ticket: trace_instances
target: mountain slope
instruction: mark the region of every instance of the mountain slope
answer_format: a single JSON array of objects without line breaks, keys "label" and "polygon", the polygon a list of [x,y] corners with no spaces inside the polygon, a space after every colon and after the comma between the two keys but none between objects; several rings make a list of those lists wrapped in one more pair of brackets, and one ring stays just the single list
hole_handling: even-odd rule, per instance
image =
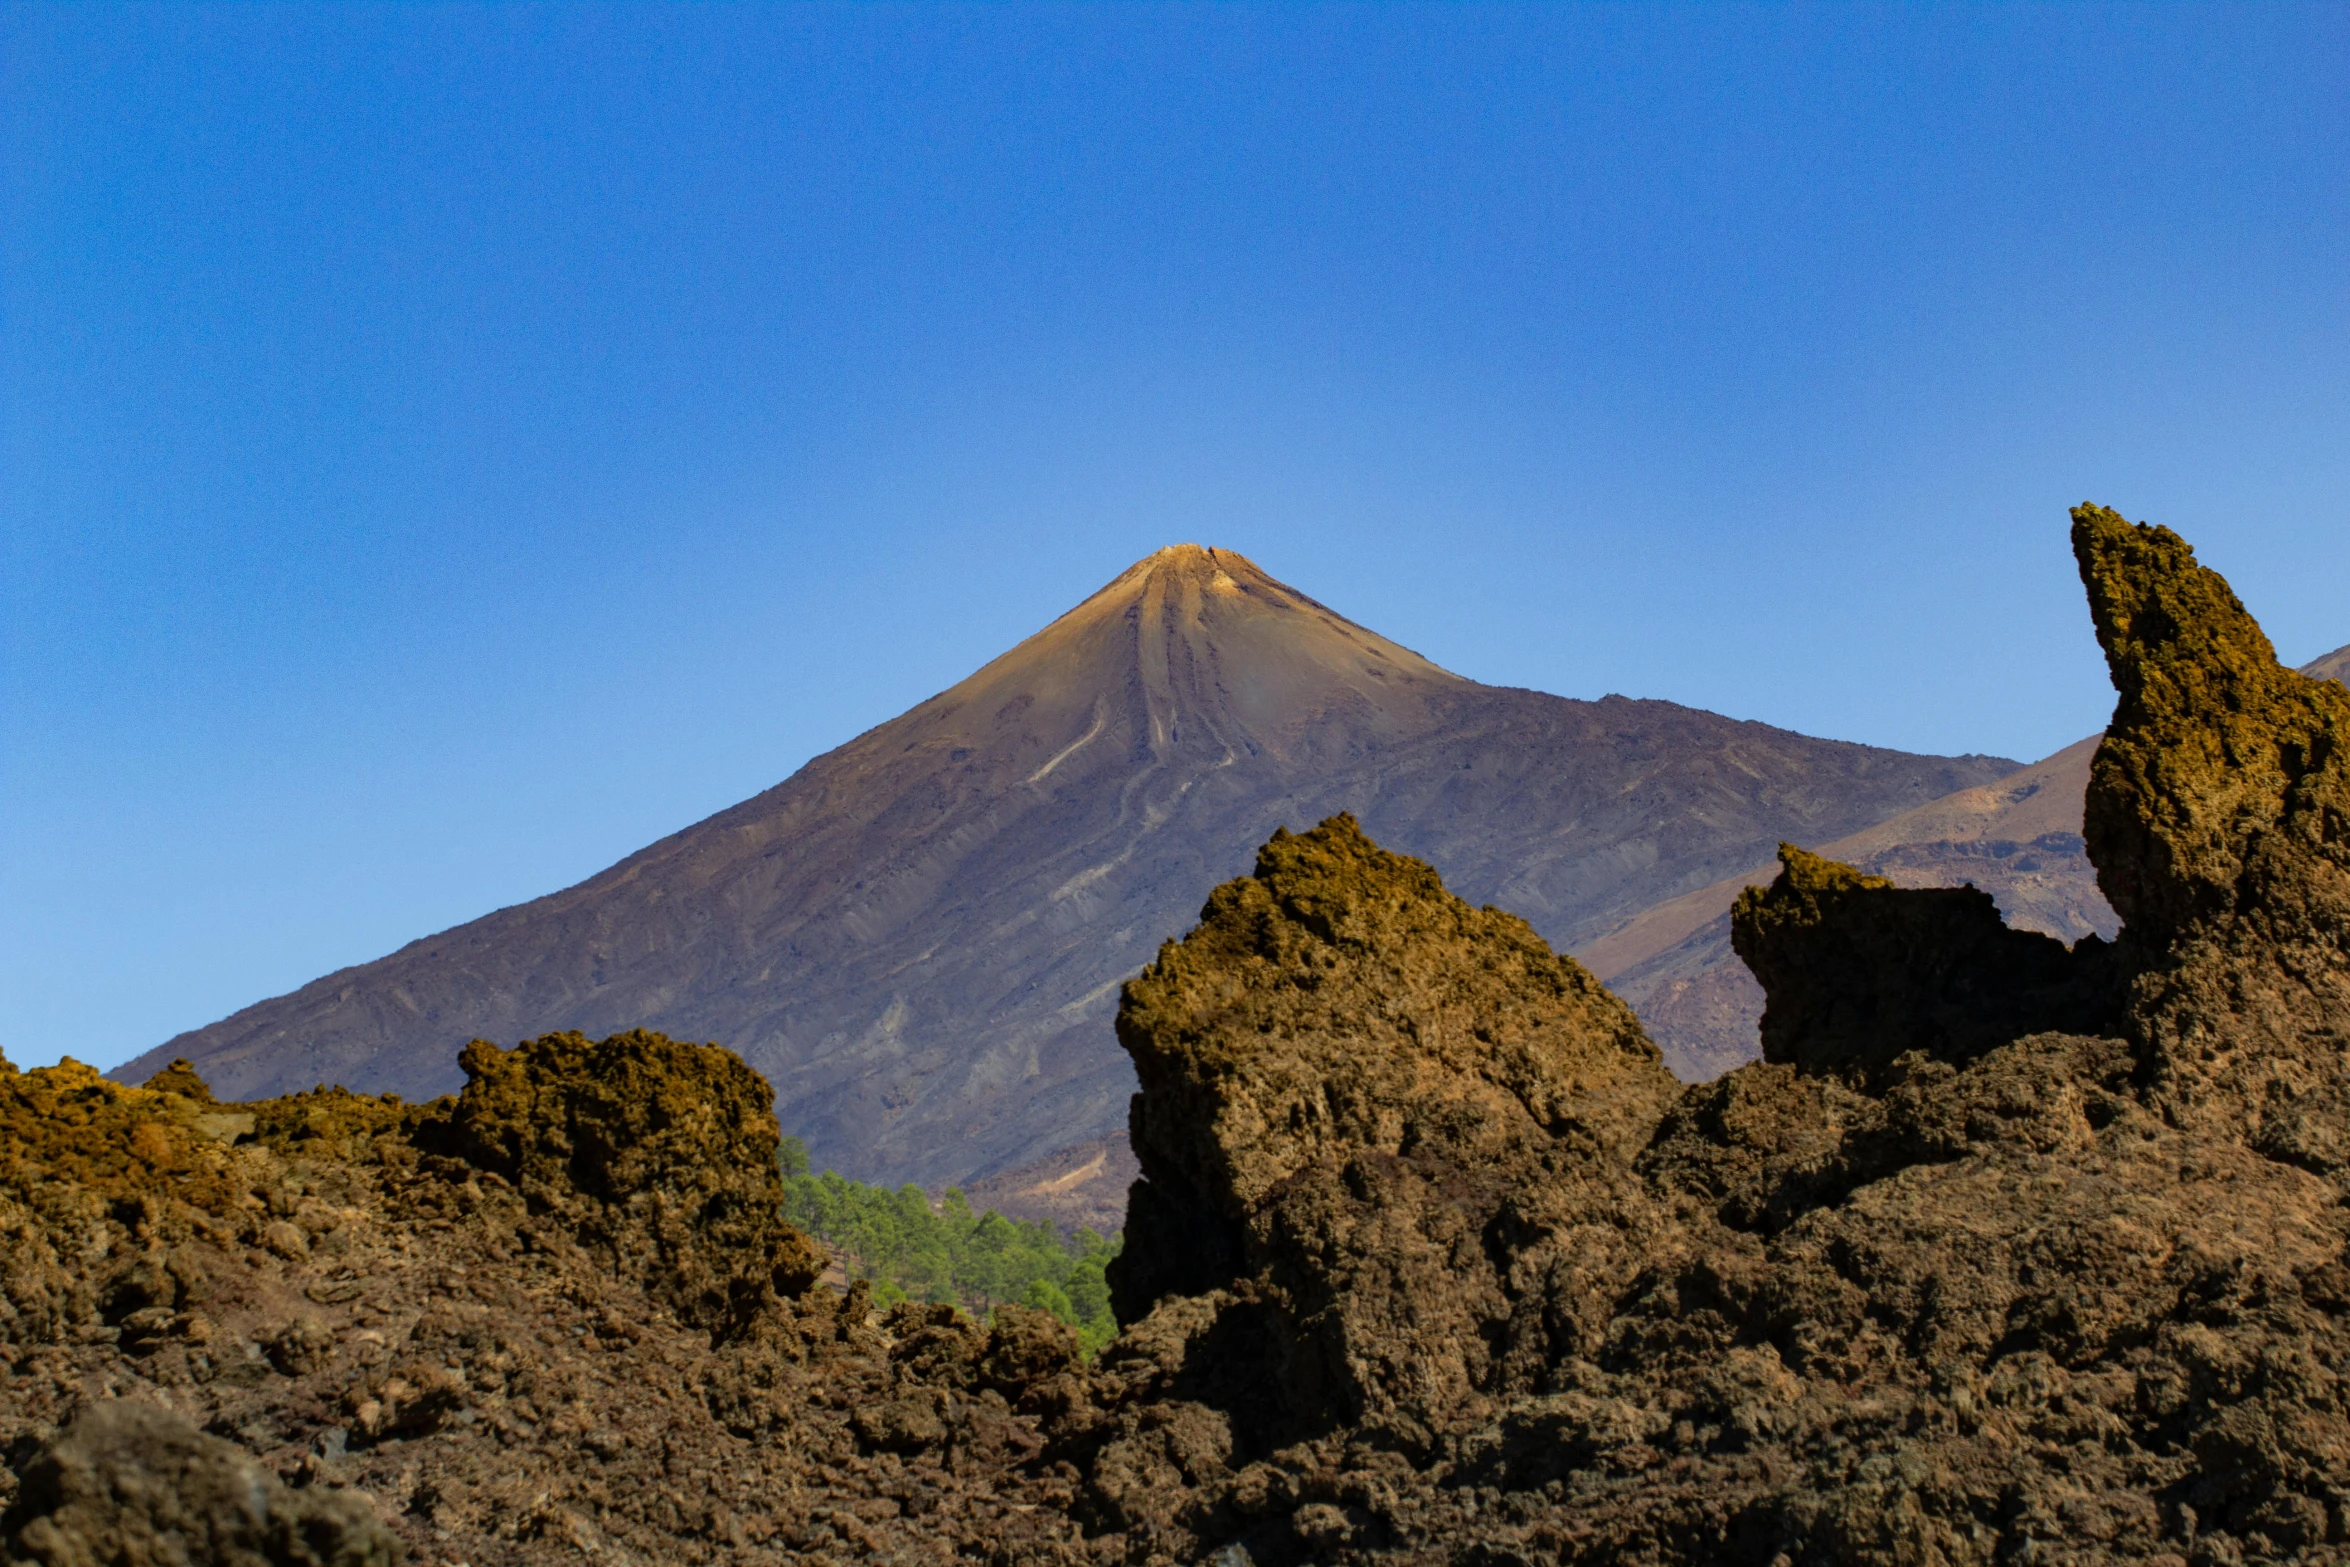
[{"label": "mountain slope", "polygon": [[1134,1080],[1108,1029],[1118,988],[1280,824],[1302,828],[1344,808],[1385,842],[1431,860],[1468,896],[1521,910],[1555,945],[1571,946],[1760,860],[1782,837],[1824,842],[2015,768],[1997,758],[1931,758],[1802,736],[1651,700],[1582,702],[1466,681],[1332,612],[1232,553],[1180,546],[1159,552],[963,683],[809,764],[780,786],[653,845],[580,885],[434,936],[173,1040],[119,1071],[130,1080],[185,1054],[224,1095],[251,1097],[325,1081],[419,1096],[455,1086],[457,1046],[474,1035],[507,1041],[563,1027],[599,1035],[638,1026],[729,1044],[774,1082],[782,1117],[823,1163],[862,1178],[934,1182],[984,1176],[1121,1129]]},{"label": "mountain slope", "polygon": [[[2083,800],[2100,733],[1993,783],[1966,789],[1817,848],[1816,852],[1911,888],[1973,884],[1990,893],[2009,924],[2073,942],[2093,932],[2111,940],[2121,923],[2099,888],[2082,839]],[[1657,905],[1577,950],[1576,957],[1632,1004],[1684,1076],[1715,1076],[1756,1057],[1762,991],[1730,948],[1729,907],[1741,889],[1769,884],[1779,867],[1768,859],[1731,878]],[[2350,683],[2350,646],[2303,665],[2301,673]]]},{"label": "mountain slope", "polygon": [[2344,646],[2301,667],[2302,673],[2322,678],[2329,678],[2350,685],[2350,646]]}]

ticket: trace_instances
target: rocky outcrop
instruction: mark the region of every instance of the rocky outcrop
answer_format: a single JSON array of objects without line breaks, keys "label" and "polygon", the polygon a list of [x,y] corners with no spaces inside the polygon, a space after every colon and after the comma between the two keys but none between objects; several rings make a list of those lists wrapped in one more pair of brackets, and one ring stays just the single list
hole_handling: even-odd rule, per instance
[{"label": "rocky outcrop", "polygon": [[1127,986],[1118,1029],[1145,1087],[1134,1108],[1133,1143],[1143,1168],[1129,1256],[1114,1280],[1121,1317],[1137,1318],[1162,1294],[1218,1287],[1244,1272],[1249,1224],[1305,1173],[1364,1155],[1490,1162],[1558,1137],[1625,1159],[1653,1124],[1672,1085],[1630,1011],[1513,916],[1462,904],[1424,863],[1382,851],[1344,814],[1299,837],[1279,831],[1260,853],[1254,874],[1216,889],[1195,929]]},{"label": "rocky outcrop", "polygon": [[636,1030],[595,1042],[575,1033],[541,1036],[507,1051],[477,1039],[460,1056],[468,1082],[451,1107],[421,1128],[421,1139],[512,1181],[533,1209],[566,1222],[579,1240],[609,1255],[616,1269],[643,1278],[689,1322],[739,1334],[778,1297],[802,1294],[824,1270],[820,1252],[782,1218],[784,1197],[777,1157],[780,1136],[767,1083],[728,1051]]},{"label": "rocky outcrop", "polygon": [[[1120,1031],[1143,1077],[1128,1311],[1147,1305],[1061,1429],[1089,1476],[1080,1514],[1133,1561],[1505,1561],[1710,1563],[2337,1562],[2350,1550],[2350,1274],[2337,1151],[2342,1031],[2340,694],[2280,670],[2234,599],[2172,536],[2087,509],[2076,523],[2085,579],[2122,701],[2097,767],[2087,844],[2129,926],[2114,945],[2016,932],[1973,890],[1908,891],[1790,847],[1777,883],[1742,900],[1734,936],[1767,995],[1766,1060],[1663,1100],[1648,1098],[1641,1050],[1585,976],[1510,938],[1504,919],[1449,903],[1424,868],[1381,855],[1346,822],[1269,846],[1256,878],[1221,889],[1195,932],[1130,987]],[[1536,1018],[1549,1028],[1539,1095],[1497,1091],[1510,1074],[1488,1050]]]},{"label": "rocky outcrop", "polygon": [[878,1314],[866,1289],[784,1295],[807,1244],[775,1219],[775,1137],[763,1085],[726,1052],[639,1035],[476,1050],[468,1096],[419,1106],[332,1089],[228,1106],[183,1070],[128,1088],[75,1063],[0,1076],[0,1563],[29,1567],[220,1563],[559,1563],[1075,1561],[1068,1484],[1036,1469],[1042,1414],[1080,1369],[1072,1336],[1051,1318],[1010,1308],[990,1327],[911,1305]]},{"label": "rocky outcrop", "polygon": [[2092,768],[2085,822],[2092,857],[2141,968],[2130,1024],[2168,1113],[2250,1138],[2262,1150],[2350,1185],[2350,689],[2281,667],[2267,638],[2218,574],[2200,566],[2177,534],[2088,505],[2075,511],[2072,541],[2120,701]]},{"label": "rocky outcrop", "polygon": [[1748,888],[1732,908],[1732,944],[1767,994],[1760,1030],[1763,1059],[1871,1082],[1911,1051],[1959,1062],[2029,1034],[2050,1031],[2101,1034],[2119,1032],[2123,976],[2112,947],[2091,934],[2069,948],[2050,936],[2007,927],[1990,895],[1974,887],[1902,889],[1890,881],[1782,844],[1780,876],[1766,889]]},{"label": "rocky outcrop", "polygon": [[1424,1454],[1443,1428],[1496,1396],[1537,1384],[1555,1361],[1587,1352],[1604,1332],[1608,1284],[1638,1271],[1656,1225],[1630,1168],[1677,1088],[1628,1009],[1514,916],[1462,903],[1421,862],[1382,851],[1343,815],[1303,835],[1275,834],[1251,875],[1216,890],[1195,929],[1127,986],[1118,1026],[1145,1089],[1135,1102],[1132,1139],[1144,1173],[1130,1200],[1126,1250],[1112,1272],[1113,1301],[1152,1365],[1174,1370],[1155,1398],[1203,1405],[1187,1422],[1115,1430],[1095,1468],[1105,1517],[1147,1512],[1173,1443],[1210,1446],[1226,1467],[1344,1425],[1403,1450]]}]

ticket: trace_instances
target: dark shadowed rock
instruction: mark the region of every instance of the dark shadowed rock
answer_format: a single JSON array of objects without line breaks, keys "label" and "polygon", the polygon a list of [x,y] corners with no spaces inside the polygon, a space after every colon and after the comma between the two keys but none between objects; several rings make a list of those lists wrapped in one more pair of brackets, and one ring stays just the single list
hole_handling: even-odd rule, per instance
[{"label": "dark shadowed rock", "polygon": [[1870,1081],[1911,1050],[1956,1062],[2035,1032],[2112,1033],[2121,1025],[2121,973],[2112,948],[2092,934],[2070,948],[2041,933],[2009,929],[1990,896],[1977,888],[1909,889],[1782,844],[1780,876],[1767,888],[1742,892],[1732,912],[1733,945],[1767,995],[1759,1032],[1764,1060]]},{"label": "dark shadowed rock", "polygon": [[[1834,841],[1809,845],[1819,855],[1909,888],[1975,886],[1992,895],[2006,924],[2072,943],[2091,933],[2111,942],[2121,920],[2101,892],[2081,831],[2090,767],[2103,736],[2092,736],[1995,782],[1966,788]],[[1762,993],[1732,948],[1728,910],[1744,887],[1767,885],[1776,869],[1762,864],[1717,884],[1655,905],[1574,953],[1632,1005],[1683,1080],[1705,1080],[1758,1057]],[[2301,674],[2340,683],[2350,678],[2350,646],[2302,665]]]},{"label": "dark shadowed rock", "polygon": [[405,1559],[405,1549],[362,1496],[343,1491],[290,1489],[240,1447],[197,1430],[182,1417],[151,1404],[124,1400],[94,1404],[25,1467],[16,1501],[0,1524],[0,1550],[16,1567],[388,1567]]},{"label": "dark shadowed rock", "polygon": [[[1130,1203],[1126,1250],[1112,1272],[1114,1304],[1158,1363],[1173,1368],[1168,1390],[1203,1407],[1186,1422],[1217,1432],[1231,1462],[1343,1423],[1368,1423],[1419,1448],[1465,1404],[1538,1380],[1551,1361],[1589,1349],[1605,1329],[1589,1308],[1640,1266],[1643,1204],[1629,1166],[1677,1088],[1629,1011],[1515,917],[1453,898],[1426,864],[1379,850],[1343,815],[1304,835],[1275,835],[1251,876],[1216,889],[1196,929],[1128,985],[1118,1027],[1145,1087],[1135,1102],[1133,1141],[1144,1172]],[[1143,1477],[1170,1460],[1165,1428],[1120,1430],[1096,1470]],[[1132,1514],[1146,1498],[1110,1479],[1100,1505]]]}]

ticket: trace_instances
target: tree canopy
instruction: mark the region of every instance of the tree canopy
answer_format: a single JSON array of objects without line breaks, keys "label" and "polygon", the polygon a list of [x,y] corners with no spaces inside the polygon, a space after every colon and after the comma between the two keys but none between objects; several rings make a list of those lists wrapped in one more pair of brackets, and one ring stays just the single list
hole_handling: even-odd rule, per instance
[{"label": "tree canopy", "polygon": [[953,1303],[984,1319],[1001,1303],[1045,1308],[1075,1328],[1089,1357],[1116,1333],[1103,1271],[1122,1245],[1120,1234],[1104,1237],[1087,1227],[1065,1238],[1050,1221],[1018,1222],[992,1210],[975,1214],[961,1191],[950,1187],[934,1201],[916,1184],[892,1189],[852,1181],[831,1172],[809,1173],[807,1151],[799,1139],[786,1137],[779,1157],[786,1189],[786,1214],[792,1223],[834,1248],[851,1276],[871,1280],[877,1303],[914,1299]]}]

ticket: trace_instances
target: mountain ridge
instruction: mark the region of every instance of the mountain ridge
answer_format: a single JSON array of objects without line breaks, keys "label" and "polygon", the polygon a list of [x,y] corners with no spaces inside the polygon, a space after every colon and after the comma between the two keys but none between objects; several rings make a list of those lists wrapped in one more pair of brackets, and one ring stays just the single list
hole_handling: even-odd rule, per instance
[{"label": "mountain ridge", "polygon": [[1588,702],[1471,682],[1349,620],[1231,551],[1174,545],[1144,559],[966,679],[809,763],[777,786],[664,838],[573,886],[484,916],[181,1035],[117,1070],[127,1080],[183,1054],[226,1094],[245,1098],[327,1082],[424,1098],[456,1086],[456,1048],[472,1036],[512,1040],[568,1028],[598,1035],[638,1027],[728,1043],[771,1079],[788,1126],[826,1163],[860,1179],[970,1181],[1117,1131],[1133,1079],[1107,1028],[1118,986],[1274,828],[1352,811],[1384,840],[1430,859],[1473,896],[1521,910],[1561,947],[1595,936],[1647,906],[1730,875],[1787,836],[1835,837],[2016,767],[1999,758],[1933,758],[1805,736],[1673,705],[1614,697]]}]

